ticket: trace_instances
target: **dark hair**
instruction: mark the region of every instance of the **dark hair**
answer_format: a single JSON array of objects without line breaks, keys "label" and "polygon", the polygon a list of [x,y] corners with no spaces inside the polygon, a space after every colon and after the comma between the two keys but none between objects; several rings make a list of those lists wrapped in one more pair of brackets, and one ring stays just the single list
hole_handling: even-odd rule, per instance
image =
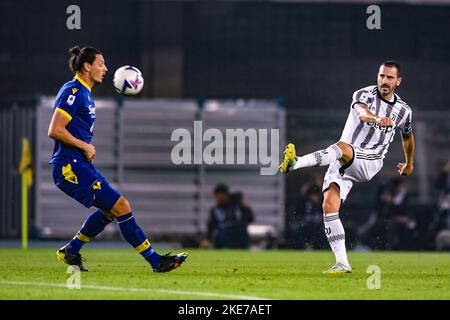
[{"label": "dark hair", "polygon": [[214,190],[214,194],[222,193],[229,194],[229,189],[227,185],[223,184],[219,184],[215,186]]},{"label": "dark hair", "polygon": [[395,67],[397,71],[397,76],[400,77],[402,76],[401,72],[401,68],[399,64],[399,63],[395,62],[397,61],[390,60],[383,62],[382,65],[388,67]]},{"label": "dark hair", "polygon": [[70,47],[69,52],[71,56],[69,60],[69,67],[70,69],[74,74],[82,70],[83,65],[87,62],[87,63],[91,64],[93,63],[95,59],[97,54],[101,54],[101,52],[97,49],[93,47],[85,47],[81,49],[77,46],[75,46],[71,48]]}]

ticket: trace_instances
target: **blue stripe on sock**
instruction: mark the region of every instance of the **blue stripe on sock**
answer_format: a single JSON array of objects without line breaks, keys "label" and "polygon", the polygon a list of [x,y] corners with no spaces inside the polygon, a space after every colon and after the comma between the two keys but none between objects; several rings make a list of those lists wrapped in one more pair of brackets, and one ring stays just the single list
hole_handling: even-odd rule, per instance
[{"label": "blue stripe on sock", "polygon": [[151,265],[154,270],[159,264],[161,260],[161,256],[155,251],[151,248],[153,247],[149,247],[148,249],[142,252],[141,253],[141,254]]},{"label": "blue stripe on sock", "polygon": [[[138,226],[136,219],[134,219],[132,212],[117,218],[119,224],[119,228],[123,236],[134,249],[148,239],[142,229]],[[160,262],[160,256],[151,247],[147,249],[140,253],[151,265],[154,268],[156,268]]]},{"label": "blue stripe on sock", "polygon": [[71,254],[72,255],[78,254],[84,244],[85,243],[75,237],[66,245],[66,247],[65,248],[67,253]]},{"label": "blue stripe on sock", "polygon": [[124,221],[128,219],[133,216],[132,212],[129,213],[119,217],[116,219],[119,223]]}]

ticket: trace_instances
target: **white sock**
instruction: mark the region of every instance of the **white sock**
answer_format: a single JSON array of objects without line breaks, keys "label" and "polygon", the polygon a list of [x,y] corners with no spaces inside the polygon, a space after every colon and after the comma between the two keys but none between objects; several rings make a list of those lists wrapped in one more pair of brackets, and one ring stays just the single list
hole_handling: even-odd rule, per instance
[{"label": "white sock", "polygon": [[339,147],[335,143],[326,149],[314,152],[301,157],[298,157],[292,169],[293,170],[306,167],[325,166],[330,164],[339,159],[342,158],[342,153]]},{"label": "white sock", "polygon": [[347,266],[349,266],[346,250],[345,241],[345,232],[343,226],[339,217],[339,213],[338,212],[334,213],[331,213],[324,216],[325,233],[331,248],[336,258],[336,262],[339,262]]}]

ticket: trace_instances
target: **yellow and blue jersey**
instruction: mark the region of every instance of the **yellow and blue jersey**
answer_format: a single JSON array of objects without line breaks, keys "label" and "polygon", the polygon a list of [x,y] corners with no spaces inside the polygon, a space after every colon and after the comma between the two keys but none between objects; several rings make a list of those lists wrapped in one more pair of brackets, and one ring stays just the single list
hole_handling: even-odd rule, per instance
[{"label": "yellow and blue jersey", "polygon": [[[115,189],[111,187],[107,181],[95,167],[90,162],[86,161],[83,152],[77,148],[71,147],[56,140],[53,155],[50,162],[53,166],[53,176],[56,186],[68,195],[87,207],[93,206],[109,212],[117,201],[120,195]],[[71,121],[65,127],[73,136],[87,143],[91,142],[93,135],[93,130],[96,117],[95,110],[95,105],[90,88],[83,80],[76,76],[73,80],[64,84],[58,93],[55,101],[54,110],[61,113]]]},{"label": "yellow and blue jersey", "polygon": [[[79,77],[75,76],[73,80],[64,84],[59,91],[56,98],[54,109],[62,114],[70,120],[66,128],[73,136],[89,144],[93,138],[94,125],[96,117],[94,100],[89,86]],[[77,159],[84,160],[85,156],[81,150],[64,144],[56,140],[55,141],[54,151],[50,163],[55,164],[61,164],[66,163],[68,159]]]}]

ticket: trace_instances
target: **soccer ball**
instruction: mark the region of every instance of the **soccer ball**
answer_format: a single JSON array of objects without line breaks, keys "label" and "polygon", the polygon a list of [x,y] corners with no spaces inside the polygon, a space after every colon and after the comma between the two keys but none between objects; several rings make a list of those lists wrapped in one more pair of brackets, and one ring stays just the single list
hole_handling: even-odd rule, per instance
[{"label": "soccer ball", "polygon": [[115,90],[121,94],[130,96],[131,95],[137,95],[142,89],[144,84],[144,80],[141,72],[138,68],[131,66],[127,65],[119,68],[115,71],[113,82]]}]

